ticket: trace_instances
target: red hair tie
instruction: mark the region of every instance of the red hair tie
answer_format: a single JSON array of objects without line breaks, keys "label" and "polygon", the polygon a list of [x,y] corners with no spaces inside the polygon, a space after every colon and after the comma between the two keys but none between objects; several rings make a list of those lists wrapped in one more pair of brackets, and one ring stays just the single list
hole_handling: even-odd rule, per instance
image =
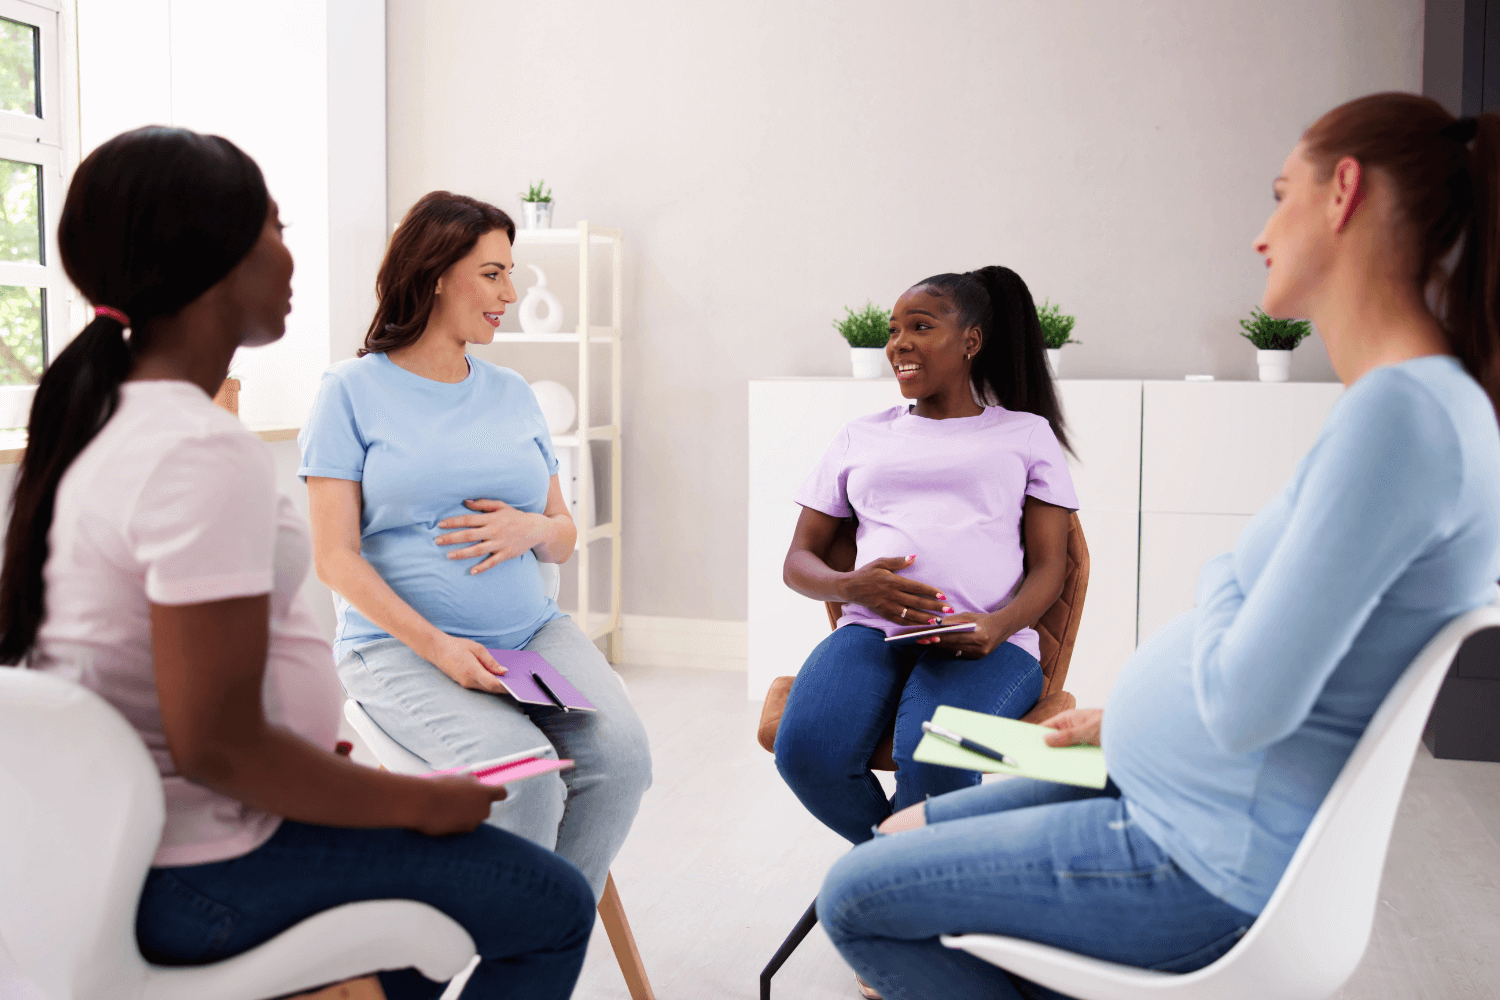
[{"label": "red hair tie", "polygon": [[106,306],[96,306],[94,310],[96,317],[101,316],[107,317],[115,320],[127,328],[131,327],[131,322],[128,316],[123,312],[117,309]]}]

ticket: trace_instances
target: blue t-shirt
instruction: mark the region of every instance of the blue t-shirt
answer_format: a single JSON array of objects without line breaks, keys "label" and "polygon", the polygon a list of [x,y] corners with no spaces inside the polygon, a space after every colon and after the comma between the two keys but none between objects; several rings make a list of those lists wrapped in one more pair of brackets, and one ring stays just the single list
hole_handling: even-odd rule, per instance
[{"label": "blue t-shirt", "polygon": [[1452,357],[1426,357],[1370,371],[1347,390],[1284,491],[1248,523],[1233,551],[1210,559],[1200,574],[1196,610],[1179,617],[1145,642],[1124,669],[1105,710],[1102,741],[1109,771],[1122,791],[1131,819],[1209,892],[1253,915],[1264,908],[1323,799],[1385,696],[1416,655],[1448,620],[1493,600],[1500,573],[1500,435],[1491,401]]},{"label": "blue t-shirt", "polygon": [[[545,420],[530,385],[516,372],[469,356],[469,374],[463,381],[451,384],[424,378],[397,366],[382,352],[333,365],[323,376],[312,412],[298,439],[303,461],[298,475],[359,481],[362,490],[361,553],[397,594],[437,629],[496,648],[520,648],[546,623],[562,615],[543,585],[531,550],[474,576],[468,570],[482,559],[449,560],[446,553],[464,546],[438,546],[434,539],[448,533],[436,525],[446,518],[476,513],[463,505],[468,499],[493,499],[530,513],[543,513],[557,465]],[[389,635],[336,594],[337,622],[335,654],[340,659],[353,647]]]}]

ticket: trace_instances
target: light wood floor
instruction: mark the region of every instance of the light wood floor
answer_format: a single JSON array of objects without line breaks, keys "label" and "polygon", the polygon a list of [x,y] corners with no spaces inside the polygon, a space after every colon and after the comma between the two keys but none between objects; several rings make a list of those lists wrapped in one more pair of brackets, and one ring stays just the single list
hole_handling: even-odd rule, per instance
[{"label": "light wood floor", "polygon": [[[760,970],[816,892],[827,869],[847,849],[843,841],[811,819],[779,780],[771,759],[753,740],[759,707],[744,700],[744,675],[684,669],[620,668],[652,736],[656,775],[632,834],[612,869],[659,1000],[754,1000]],[[1422,748],[1415,762],[1392,841],[1374,933],[1364,963],[1339,1000],[1495,1000],[1500,997],[1500,764],[1436,761]],[[774,980],[777,1000],[847,1000],[856,996],[852,976],[820,929],[813,932]],[[575,998],[579,1000],[627,1000],[628,995],[601,927],[596,932]]]}]

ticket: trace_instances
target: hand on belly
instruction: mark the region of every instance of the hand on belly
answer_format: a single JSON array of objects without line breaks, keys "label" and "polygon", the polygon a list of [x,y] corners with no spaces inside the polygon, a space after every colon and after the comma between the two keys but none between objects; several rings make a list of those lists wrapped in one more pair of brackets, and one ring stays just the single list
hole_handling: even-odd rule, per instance
[{"label": "hand on belly", "polygon": [[471,575],[481,573],[494,566],[523,554],[544,540],[543,519],[540,515],[525,513],[495,499],[465,500],[465,505],[475,513],[448,518],[438,522],[437,527],[450,532],[435,539],[437,546],[464,546],[445,553],[451,561],[486,556],[483,560],[468,570]]}]

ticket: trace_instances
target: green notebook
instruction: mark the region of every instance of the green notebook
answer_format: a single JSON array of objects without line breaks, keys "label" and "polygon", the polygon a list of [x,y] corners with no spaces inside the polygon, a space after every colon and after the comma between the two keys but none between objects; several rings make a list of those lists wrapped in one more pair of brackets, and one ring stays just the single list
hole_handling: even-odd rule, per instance
[{"label": "green notebook", "polygon": [[939,706],[931,721],[1017,760],[1016,766],[1004,764],[954,745],[931,734],[925,734],[914,753],[915,761],[992,773],[1009,774],[1093,788],[1103,788],[1108,778],[1102,749],[1090,746],[1052,747],[1043,742],[1045,735],[1055,730],[1038,725],[947,706]]}]

